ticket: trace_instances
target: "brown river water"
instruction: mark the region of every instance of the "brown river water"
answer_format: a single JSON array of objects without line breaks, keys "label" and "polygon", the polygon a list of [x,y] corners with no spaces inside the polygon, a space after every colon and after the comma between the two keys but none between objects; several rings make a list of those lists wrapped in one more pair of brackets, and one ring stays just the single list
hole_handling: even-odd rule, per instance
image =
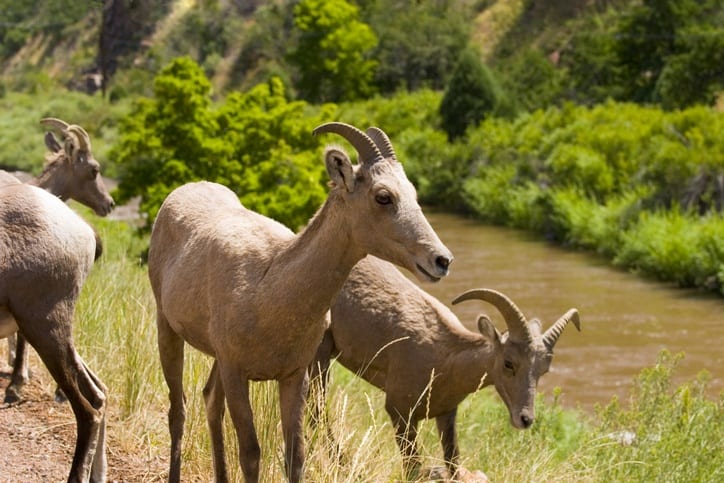
[{"label": "brown river water", "polygon": [[467,301],[455,306],[449,304],[457,295],[471,288],[487,287],[502,291],[515,302],[529,319],[538,317],[546,329],[571,307],[579,309],[582,330],[578,333],[572,323],[558,340],[550,372],[541,378],[538,389],[550,396],[556,386],[562,388],[562,405],[592,410],[596,402],[605,406],[615,394],[622,402],[627,400],[635,377],[643,368],[653,366],[661,349],[686,353],[674,376],[675,385],[693,380],[702,369],[711,374],[708,394],[715,399],[724,387],[724,298],[650,281],[611,267],[606,261],[589,254],[564,250],[519,231],[486,225],[454,215],[436,213],[427,210],[427,216],[442,240],[452,251],[455,257],[449,277],[436,284],[422,284],[423,288],[450,307],[468,328],[474,329],[477,313],[486,312],[502,332],[506,327],[496,310],[483,301]]}]

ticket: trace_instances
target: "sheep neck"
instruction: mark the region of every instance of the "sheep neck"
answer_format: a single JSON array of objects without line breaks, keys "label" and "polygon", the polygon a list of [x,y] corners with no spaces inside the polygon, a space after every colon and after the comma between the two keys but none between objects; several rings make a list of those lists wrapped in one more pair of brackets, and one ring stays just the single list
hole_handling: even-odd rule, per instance
[{"label": "sheep neck", "polygon": [[42,173],[37,177],[32,179],[29,183],[45,190],[65,201],[67,197],[65,193],[65,189],[62,177],[57,175],[59,167],[56,160],[51,160],[45,167]]},{"label": "sheep neck", "polygon": [[[479,334],[472,334],[464,337],[464,340],[459,340],[454,344],[457,350],[451,352],[453,355],[450,360],[450,366],[447,368],[449,373],[453,375],[459,379],[457,387],[465,390],[466,394],[474,392],[477,388],[487,386],[493,383],[488,374],[493,362],[493,345],[486,339]],[[460,347],[466,348],[460,351]]]},{"label": "sheep neck", "polygon": [[274,293],[286,293],[285,299],[290,301],[296,313],[313,314],[312,318],[320,318],[328,309],[356,263],[367,254],[353,243],[349,220],[350,214],[342,211],[346,209],[343,199],[333,191],[325,203],[306,228],[290,241],[289,245],[278,254],[268,273],[273,276],[275,287]]}]

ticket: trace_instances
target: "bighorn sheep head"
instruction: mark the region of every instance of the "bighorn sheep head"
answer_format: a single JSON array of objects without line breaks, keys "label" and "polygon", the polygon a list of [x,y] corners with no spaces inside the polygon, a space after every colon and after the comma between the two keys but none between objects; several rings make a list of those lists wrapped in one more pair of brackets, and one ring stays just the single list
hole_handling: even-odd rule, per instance
[{"label": "bighorn sheep head", "polygon": [[525,429],[531,426],[535,417],[534,403],[537,384],[540,377],[548,372],[553,354],[553,349],[559,337],[569,322],[573,322],[580,332],[579,315],[577,309],[570,309],[543,334],[540,322],[536,318],[528,322],[518,307],[505,294],[489,289],[473,289],[458,296],[452,303],[456,304],[463,301],[475,299],[485,301],[496,307],[502,315],[508,328],[507,332],[501,334],[486,315],[480,315],[477,322],[480,333],[494,344],[495,362],[488,376],[508,408],[512,425],[519,429]]},{"label": "bighorn sheep head", "polygon": [[59,119],[53,118],[43,118],[39,123],[57,129],[62,133],[64,140],[62,146],[51,131],[45,134],[45,144],[51,152],[50,157],[56,160],[60,157],[62,161],[61,165],[55,169],[51,183],[55,185],[51,191],[59,192],[62,200],[72,198],[90,207],[100,216],[105,216],[113,209],[114,201],[108,192],[100,175],[100,166],[98,161],[93,157],[89,135],[81,126],[67,123]]},{"label": "bighorn sheep head", "polygon": [[[437,281],[448,273],[448,268],[453,258],[451,253],[441,242],[423,214],[418,202],[415,189],[407,178],[401,165],[398,161],[388,137],[381,129],[372,126],[365,132],[345,123],[331,122],[318,126],[314,131],[315,135],[322,133],[336,133],[346,139],[358,153],[359,164],[353,166],[345,150],[336,146],[328,147],[325,154],[326,167],[337,195],[344,198],[347,207],[360,214],[359,227],[355,232],[360,246],[367,253],[386,259],[411,271],[422,281]],[[374,217],[374,224],[363,218],[370,215]],[[379,239],[388,239],[391,243],[380,244]]]}]

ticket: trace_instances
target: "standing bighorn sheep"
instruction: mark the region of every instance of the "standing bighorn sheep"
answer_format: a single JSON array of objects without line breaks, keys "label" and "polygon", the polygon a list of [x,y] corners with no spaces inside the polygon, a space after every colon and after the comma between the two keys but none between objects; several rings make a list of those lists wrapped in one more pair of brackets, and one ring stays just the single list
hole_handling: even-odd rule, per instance
[{"label": "standing bighorn sheep", "polygon": [[[42,172],[37,178],[33,179],[28,183],[44,189],[62,200],[73,199],[91,208],[100,216],[107,216],[115,204],[107,190],[100,174],[100,164],[92,155],[90,139],[86,131],[80,126],[54,118],[43,118],[39,123],[59,130],[65,139],[62,145],[51,132],[47,132],[44,139],[49,151],[46,155],[46,163]],[[21,333],[15,340],[15,335],[8,336],[8,363],[14,368],[10,384],[6,389],[4,402],[9,403],[20,401],[22,386],[26,384],[28,379],[28,352]],[[0,170],[0,186],[21,183],[16,177]],[[96,235],[96,259],[100,254],[102,247],[100,240]]]},{"label": "standing bighorn sheep", "polygon": [[[523,314],[509,298],[499,292],[484,289],[469,291],[457,298],[453,303],[476,298],[491,303],[502,313],[509,331],[501,335],[486,316],[478,318],[479,334],[467,330],[453,313],[435,298],[419,288],[389,263],[368,256],[357,264],[331,308],[331,321],[311,370],[313,378],[321,372],[319,382],[324,393],[331,356],[335,356],[342,365],[384,391],[386,395],[385,408],[392,420],[406,473],[411,474],[419,465],[415,442],[419,420],[435,417],[449,473],[455,474],[459,454],[455,429],[456,407],[466,396],[481,387],[493,384],[509,410],[512,426],[527,429],[534,421],[534,398],[538,379],[548,371],[556,341],[570,320],[579,328],[578,311],[571,309],[543,334],[538,320],[527,322]],[[317,417],[324,416],[316,406]]]},{"label": "standing bighorn sheep", "polygon": [[222,429],[225,395],[238,439],[240,466],[247,482],[259,481],[260,449],[254,427],[248,385],[250,380],[278,380],[287,477],[293,482],[301,480],[304,457],[303,412],[308,383],[307,371],[326,327],[326,312],[355,264],[369,252],[407,268],[423,280],[436,281],[447,274],[452,255],[431,228],[417,202],[415,190],[406,177],[386,135],[375,127],[365,132],[344,123],[328,123],[315,128],[314,134],[335,133],[344,137],[359,153],[359,164],[355,167],[341,147],[327,147],[324,161],[333,186],[323,206],[298,236],[282,225],[242,206],[234,192],[220,185],[204,182],[184,185],[170,194],[162,205],[152,230],[148,260],[150,278],[157,305],[158,343],[163,372],[170,391],[169,427],[171,436],[170,481],[180,480],[181,446],[185,413],[182,377],[184,342],[216,358],[204,391],[217,482],[227,480]]},{"label": "standing bighorn sheep", "polygon": [[93,229],[58,198],[37,187],[18,183],[0,186],[0,337],[5,337],[19,330],[37,352],[68,399],[76,418],[77,432],[76,445],[68,481],[104,481],[106,469],[105,444],[105,422],[106,388],[85,364],[74,348],[72,333],[73,315],[80,290],[93,264],[96,247],[96,240]]}]

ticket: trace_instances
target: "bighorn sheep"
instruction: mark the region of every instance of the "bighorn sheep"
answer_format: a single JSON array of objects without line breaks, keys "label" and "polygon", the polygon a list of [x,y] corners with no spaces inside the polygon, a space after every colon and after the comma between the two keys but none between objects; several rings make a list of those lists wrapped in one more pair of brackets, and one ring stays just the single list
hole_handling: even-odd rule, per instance
[{"label": "bighorn sheep", "polygon": [[75,350],[72,337],[72,324],[77,298],[84,282],[93,264],[96,240],[92,228],[59,199],[46,191],[36,187],[18,183],[0,187],[0,336],[7,336],[19,330],[35,349],[70,402],[77,424],[77,439],[68,481],[104,481],[106,469],[105,444],[105,424],[106,388],[90,370]]},{"label": "bighorn sheep", "polygon": [[[434,417],[440,434],[446,463],[451,474],[455,472],[458,456],[455,422],[457,405],[467,396],[482,386],[493,384],[509,410],[512,426],[527,429],[534,421],[534,397],[538,379],[549,370],[554,344],[569,321],[579,327],[578,311],[571,309],[543,334],[538,320],[528,322],[513,302],[501,293],[486,289],[469,291],[457,298],[453,303],[476,298],[489,302],[502,312],[509,331],[501,336],[486,315],[478,319],[479,334],[468,331],[447,307],[414,284],[389,263],[367,256],[353,270],[331,308],[331,322],[310,371],[312,379],[319,374],[323,396],[331,357],[336,356],[341,364],[386,393],[385,407],[396,430],[396,439],[402,453],[405,470],[409,475],[419,466],[415,443],[418,421]],[[316,406],[317,417],[324,416]]]},{"label": "bighorn sheep", "polygon": [[314,134],[335,133],[344,137],[359,152],[359,165],[353,166],[346,152],[337,147],[326,148],[325,164],[333,186],[324,205],[298,236],[280,224],[243,207],[233,192],[217,184],[202,182],[185,185],[172,192],[163,203],[152,230],[148,260],[150,280],[157,303],[158,342],[163,372],[170,391],[169,423],[171,438],[170,481],[180,481],[181,440],[185,415],[182,381],[184,341],[216,359],[204,392],[212,444],[215,474],[218,481],[227,480],[221,425],[226,394],[238,439],[240,466],[247,482],[258,482],[260,451],[254,427],[248,389],[249,380],[279,380],[282,428],[285,444],[285,469],[291,482],[301,480],[304,455],[302,428],[303,410],[308,384],[307,367],[311,363],[326,327],[326,313],[353,266],[369,252],[403,266],[424,280],[436,281],[447,274],[452,255],[430,226],[416,200],[415,189],[407,179],[386,135],[375,127],[364,132],[347,124],[332,122],[316,127]]},{"label": "bighorn sheep", "polygon": [[[107,216],[115,204],[107,189],[100,174],[100,164],[92,155],[90,139],[86,131],[80,126],[54,118],[43,118],[39,123],[59,130],[65,139],[62,145],[51,132],[47,132],[44,139],[49,151],[46,155],[46,164],[41,174],[28,183],[44,189],[62,200],[73,199],[91,208],[100,216]],[[29,378],[27,357],[28,353],[21,333],[17,337],[17,342],[14,334],[8,337],[8,362],[13,368],[11,382],[6,389],[4,402],[11,403],[20,400],[22,386],[26,384]],[[21,183],[17,178],[0,170],[0,185]],[[100,240],[96,235],[96,259],[100,254],[102,247]]]}]

